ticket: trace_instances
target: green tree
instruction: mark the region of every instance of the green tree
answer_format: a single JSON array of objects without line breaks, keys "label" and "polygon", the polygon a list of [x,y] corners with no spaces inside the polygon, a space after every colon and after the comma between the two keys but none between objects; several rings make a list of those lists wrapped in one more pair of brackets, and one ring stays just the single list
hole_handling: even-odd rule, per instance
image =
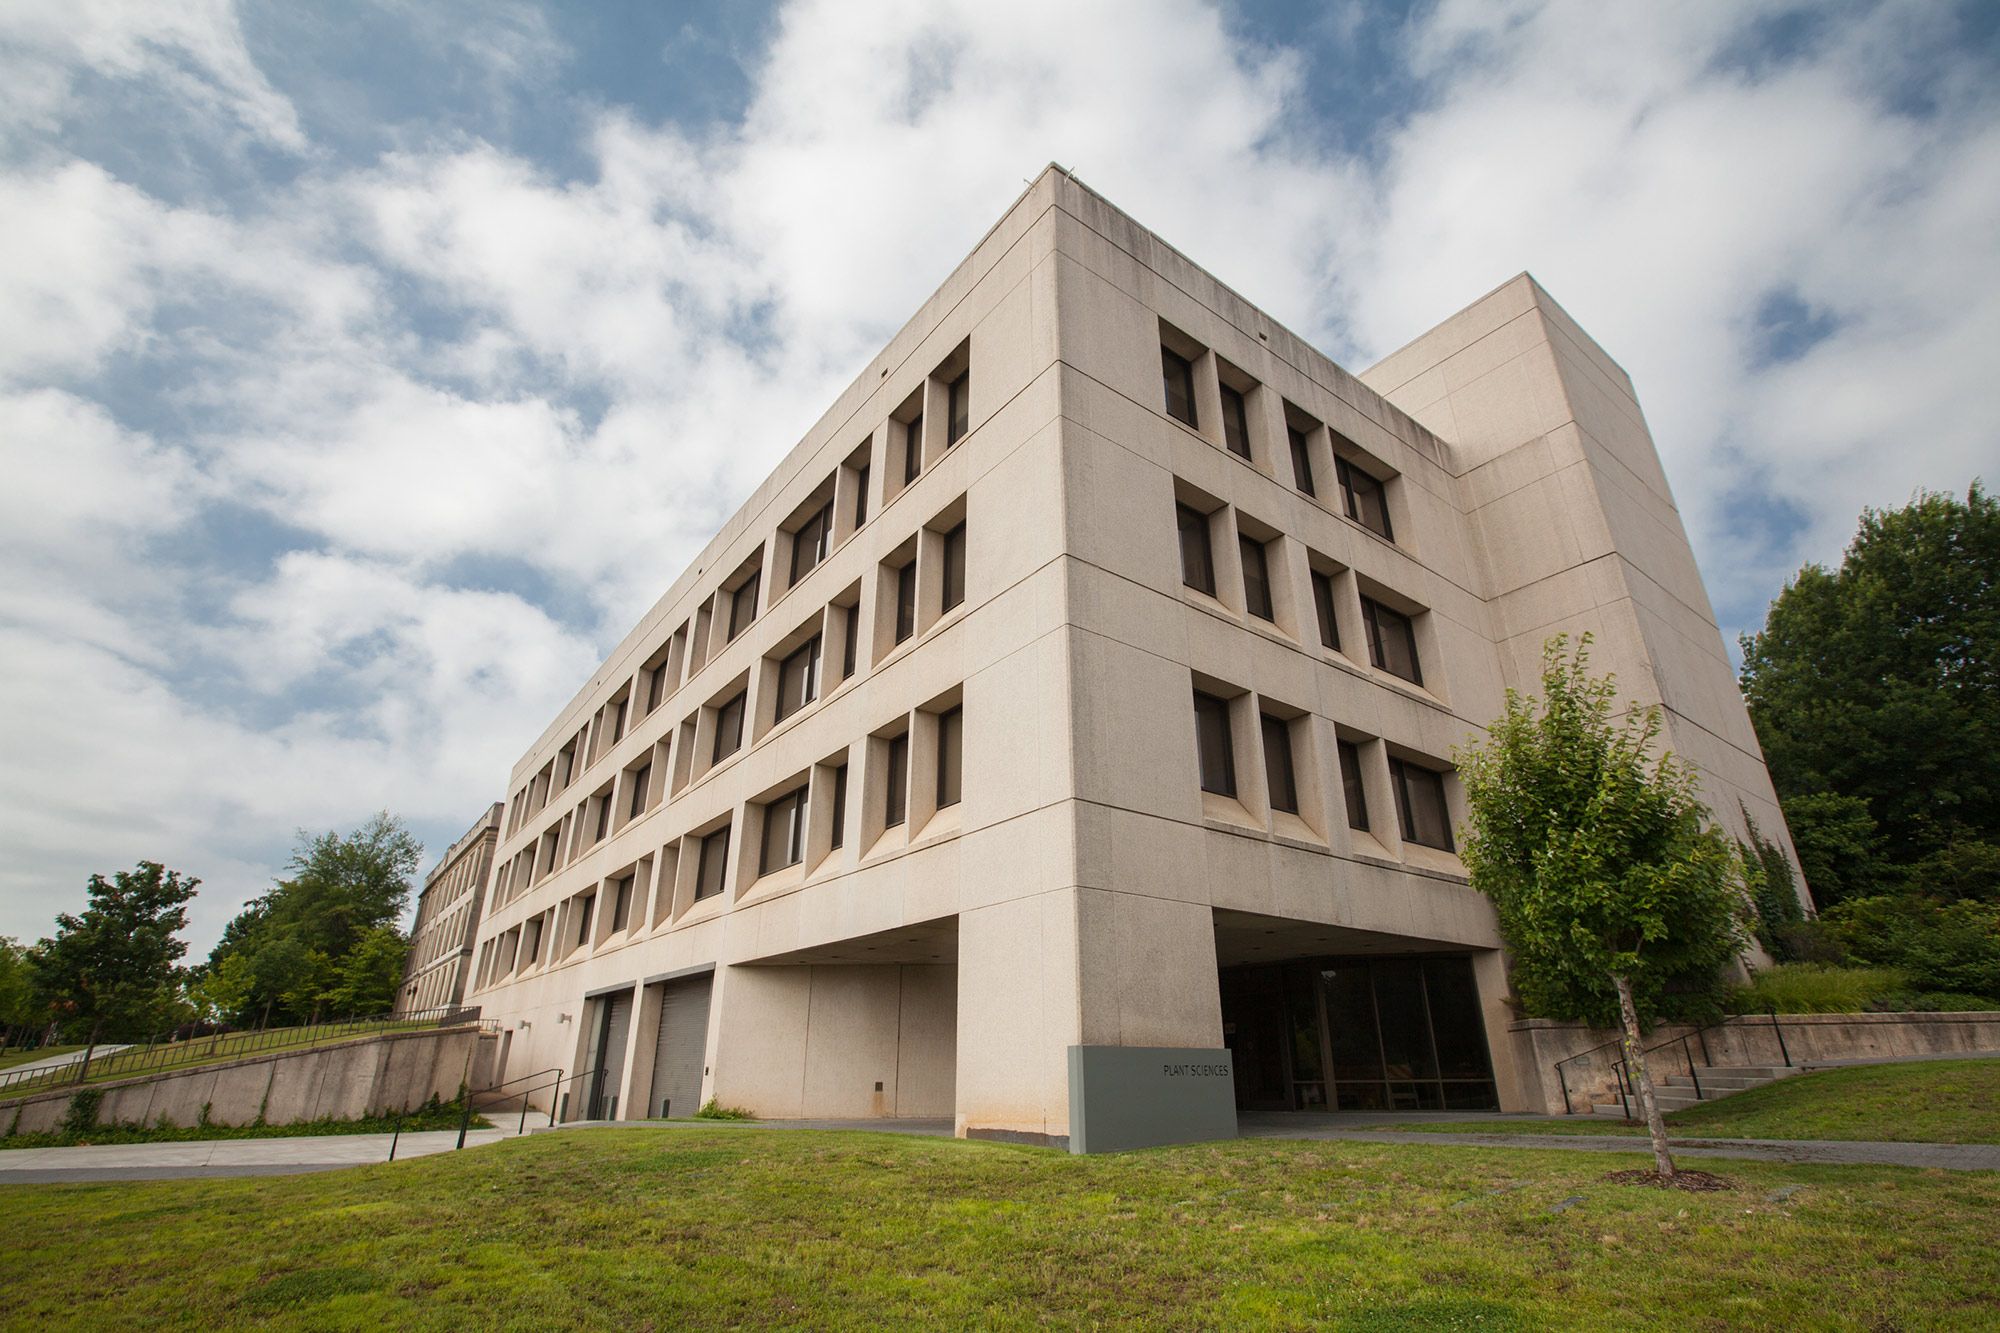
[{"label": "green tree", "polygon": [[35,1025],[45,1017],[36,1010],[34,1003],[34,983],[26,951],[13,936],[0,936],[0,1032],[6,1035],[0,1039],[10,1043],[19,1039],[24,1030]]},{"label": "green tree", "polygon": [[1744,901],[1735,850],[1698,800],[1695,768],[1671,753],[1651,757],[1663,723],[1658,708],[1618,708],[1615,679],[1586,673],[1588,635],[1570,656],[1566,635],[1545,644],[1540,701],[1508,691],[1505,715],[1492,725],[1486,739],[1460,748],[1457,756],[1470,816],[1461,853],[1476,887],[1494,901],[1502,936],[1514,956],[1514,985],[1531,1012],[1603,1022],[1615,1012],[1662,1177],[1671,1177],[1674,1168],[1641,1042],[1641,1023],[1659,1017],[1664,993],[1676,982],[1712,987],[1743,946]]},{"label": "green tree", "polygon": [[74,1034],[112,1040],[137,1039],[170,1024],[182,978],[177,962],[188,946],[176,935],[187,926],[185,907],[200,881],[166,869],[158,863],[141,861],[133,872],[117,871],[110,881],[93,874],[88,882],[89,904],[81,915],[60,914],[56,936],[41,941],[32,954],[39,999]]},{"label": "green tree", "polygon": [[1802,874],[1821,912],[1843,901],[1868,895],[1892,876],[1881,852],[1882,840],[1865,799],[1822,792],[1787,798],[1781,803]]},{"label": "green tree", "polygon": [[[1881,866],[1862,853],[1869,840],[1846,808],[1808,868],[1808,882],[1826,903],[1901,888],[1929,858],[1946,855],[1945,872],[1990,885],[2000,840],[2000,600],[1993,591],[2000,568],[2000,503],[1974,482],[1962,501],[1950,494],[1921,492],[1903,509],[1867,510],[1838,570],[1807,565],[1773,602],[1761,632],[1743,638],[1741,683],[1777,790],[1789,813],[1798,798],[1825,795],[1861,801],[1880,833]],[[1814,873],[1825,874],[1830,858],[1838,889],[1826,895]],[[1809,809],[1806,822],[1833,810]]]},{"label": "green tree", "polygon": [[348,954],[340,968],[338,982],[327,992],[327,1001],[333,1013],[364,1014],[386,1013],[394,1007],[410,942],[393,927],[379,926],[369,931]]}]

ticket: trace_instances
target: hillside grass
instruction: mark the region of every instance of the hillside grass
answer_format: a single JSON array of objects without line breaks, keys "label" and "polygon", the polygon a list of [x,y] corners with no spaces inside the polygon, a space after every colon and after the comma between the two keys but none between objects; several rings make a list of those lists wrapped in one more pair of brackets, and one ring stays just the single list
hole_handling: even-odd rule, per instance
[{"label": "hillside grass", "polygon": [[861,1329],[1438,1330],[1764,1329],[1966,1331],[2000,1323],[2000,1174],[1759,1163],[1711,1163],[1733,1186],[1700,1195],[1610,1183],[1604,1173],[1646,1165],[1642,1155],[1261,1139],[1097,1157],[945,1138],[718,1127],[553,1133],[402,1163],[290,1177],[0,1187],[0,1242],[11,1260],[0,1311],[3,1327],[499,1330]]},{"label": "hillside grass", "polygon": [[[2000,1144],[2000,1059],[1918,1062],[1837,1068],[1797,1075],[1665,1116],[1670,1133],[1692,1137],[1974,1144]],[[1536,1134],[1644,1134],[1643,1126],[1630,1122],[1575,1115],[1547,1121],[1476,1121],[1375,1126],[1404,1131]]]},{"label": "hillside grass", "polygon": [[[148,1048],[142,1045],[93,1059],[86,1085],[199,1067],[249,1057],[364,1038],[382,1033],[424,1029],[436,1026],[435,1020],[408,1021],[390,1019],[372,1023],[365,1022],[333,1029],[329,1026],[282,1028],[208,1036]],[[45,1078],[27,1078],[0,1089],[0,1099],[29,1094],[74,1081],[74,1066],[53,1070]],[[83,1049],[79,1047],[49,1047],[46,1053]]]},{"label": "hillside grass", "polygon": [[0,1070],[6,1069],[84,1049],[81,1045],[68,1045],[54,1044],[36,1048],[26,1049],[11,1047],[0,1053]]}]

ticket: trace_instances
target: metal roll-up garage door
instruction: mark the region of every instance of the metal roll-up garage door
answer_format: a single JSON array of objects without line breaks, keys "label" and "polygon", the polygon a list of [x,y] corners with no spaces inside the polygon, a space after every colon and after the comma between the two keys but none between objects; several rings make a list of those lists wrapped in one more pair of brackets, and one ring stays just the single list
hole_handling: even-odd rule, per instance
[{"label": "metal roll-up garage door", "polygon": [[704,975],[662,985],[658,1043],[648,1115],[685,1118],[699,1109],[713,975]]},{"label": "metal roll-up garage door", "polygon": [[587,1086],[587,1119],[617,1119],[617,1102],[622,1081],[623,1061],[629,1034],[632,999],[631,991],[627,991],[601,998],[599,1002],[599,1023],[586,1069],[602,1071],[589,1079]]}]

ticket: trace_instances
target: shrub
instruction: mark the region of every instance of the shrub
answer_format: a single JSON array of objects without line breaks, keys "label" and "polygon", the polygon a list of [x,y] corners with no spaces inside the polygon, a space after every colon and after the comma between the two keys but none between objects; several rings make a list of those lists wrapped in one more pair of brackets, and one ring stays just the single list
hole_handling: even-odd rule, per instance
[{"label": "shrub", "polygon": [[1864,1013],[1878,997],[1909,988],[1909,979],[1896,969],[1837,967],[1811,963],[1780,964],[1755,974],[1751,985],[1732,996],[1740,1011],[1775,1010],[1780,1013]]},{"label": "shrub", "polygon": [[78,1090],[70,1099],[59,1130],[63,1135],[74,1138],[82,1136],[95,1126],[100,1105],[104,1095],[102,1089],[86,1089]]},{"label": "shrub", "polygon": [[1871,1004],[1873,1011],[1886,1013],[1981,1012],[2000,1010],[2000,1002],[1988,997],[1948,991],[1895,991],[1877,997]]},{"label": "shrub", "polygon": [[1944,903],[1916,896],[1880,896],[1844,902],[1825,915],[1855,960],[1906,972],[1910,989],[1980,995],[2000,995],[2000,904],[1965,900]]},{"label": "shrub", "polygon": [[712,1096],[701,1108],[694,1113],[694,1118],[714,1120],[748,1121],[757,1119],[751,1112],[739,1107],[726,1107],[719,1104],[716,1098]]}]

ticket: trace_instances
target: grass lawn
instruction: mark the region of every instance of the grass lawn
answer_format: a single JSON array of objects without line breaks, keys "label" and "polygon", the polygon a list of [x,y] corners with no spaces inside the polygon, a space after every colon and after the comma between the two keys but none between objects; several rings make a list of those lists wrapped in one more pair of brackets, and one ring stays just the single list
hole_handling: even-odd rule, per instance
[{"label": "grass lawn", "polygon": [[[1795,1076],[1665,1116],[1669,1131],[1684,1136],[1969,1144],[2000,1144],[2000,1060],[1956,1060],[1838,1068]],[[1530,1134],[1644,1134],[1642,1125],[1582,1116],[1549,1121],[1504,1121],[1384,1125],[1379,1128],[1436,1132],[1500,1132]]]},{"label": "grass lawn", "polygon": [[81,1045],[61,1045],[57,1044],[26,1050],[11,1048],[0,1054],[0,1070],[84,1049]]},{"label": "grass lawn", "polygon": [[1605,1183],[1605,1171],[1646,1165],[1639,1155],[1262,1140],[1088,1158],[1042,1149],[903,1136],[719,1127],[582,1131],[518,1139],[463,1153],[298,1177],[0,1187],[0,1234],[10,1277],[0,1288],[0,1326],[25,1328],[570,1329],[1320,1329],[1380,1333],[1393,1330],[1990,1329],[2000,1322],[2000,1173],[1711,1162],[1736,1188],[1700,1195]]}]

